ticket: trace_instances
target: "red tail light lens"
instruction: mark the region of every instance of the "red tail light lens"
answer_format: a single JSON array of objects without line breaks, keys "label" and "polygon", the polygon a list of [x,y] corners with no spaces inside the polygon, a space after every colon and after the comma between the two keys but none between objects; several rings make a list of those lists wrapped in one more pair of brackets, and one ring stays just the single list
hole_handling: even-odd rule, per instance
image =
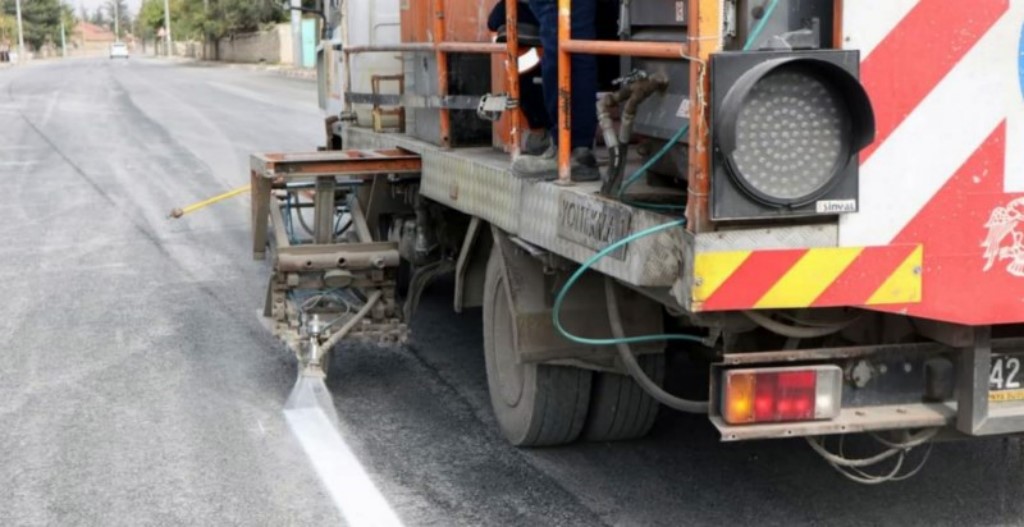
[{"label": "red tail light lens", "polygon": [[801,421],[832,418],[838,415],[840,406],[841,372],[837,366],[817,366],[806,368],[775,368],[740,370],[729,370],[725,372],[722,413],[727,423],[734,424]]}]

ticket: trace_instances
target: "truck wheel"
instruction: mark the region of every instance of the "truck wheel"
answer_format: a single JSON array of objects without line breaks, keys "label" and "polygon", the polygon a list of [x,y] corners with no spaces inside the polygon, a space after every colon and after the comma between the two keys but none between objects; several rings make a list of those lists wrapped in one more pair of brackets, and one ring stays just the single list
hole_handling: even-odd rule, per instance
[{"label": "truck wheel", "polygon": [[513,314],[507,281],[503,272],[500,251],[496,246],[488,261],[486,272],[483,311],[484,350],[490,397],[498,424],[507,439],[515,446],[549,446],[565,444],[576,440],[584,427],[591,387],[591,372],[579,368],[533,364],[521,364],[517,361]]},{"label": "truck wheel", "polygon": [[[600,442],[633,439],[645,436],[653,426],[660,405],[642,389],[630,376],[604,372],[595,375],[588,418],[583,435],[586,440]],[[664,381],[665,369],[665,356],[662,354],[650,355],[637,356],[638,362],[651,379],[660,385]]]}]

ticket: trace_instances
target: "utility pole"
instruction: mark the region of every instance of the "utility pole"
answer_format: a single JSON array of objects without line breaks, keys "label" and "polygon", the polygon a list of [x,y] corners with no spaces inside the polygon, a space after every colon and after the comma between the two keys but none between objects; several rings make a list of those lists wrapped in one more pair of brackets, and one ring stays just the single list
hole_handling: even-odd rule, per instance
[{"label": "utility pole", "polygon": [[114,8],[114,23],[115,41],[118,42],[120,41],[119,25],[119,6],[120,0],[114,0],[112,1]]},{"label": "utility pole", "polygon": [[61,37],[62,55],[63,59],[67,57],[66,39],[66,33],[65,26],[64,15],[65,14],[61,13]]},{"label": "utility pole", "polygon": [[172,46],[171,25],[169,4],[169,0],[164,0],[165,14],[165,35],[166,55],[171,57],[172,53]]},{"label": "utility pole", "polygon": [[16,13],[18,36],[18,62],[21,63],[25,62],[25,51],[23,27],[21,7],[21,0],[15,0],[16,9]]},{"label": "utility pole", "polygon": [[[212,44],[212,39],[208,27],[204,23],[204,38],[202,54],[203,52],[203,60],[218,59],[218,52],[210,53],[210,49],[212,46],[216,50],[216,44]],[[209,0],[203,0],[204,8],[204,21],[209,21]]]}]

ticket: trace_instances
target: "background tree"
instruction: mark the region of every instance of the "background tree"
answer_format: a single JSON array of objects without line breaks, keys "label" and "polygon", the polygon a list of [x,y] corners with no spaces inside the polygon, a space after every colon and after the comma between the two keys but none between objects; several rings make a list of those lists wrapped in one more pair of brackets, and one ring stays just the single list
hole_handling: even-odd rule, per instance
[{"label": "background tree", "polygon": [[106,25],[111,31],[115,31],[115,17],[118,21],[116,38],[120,39],[121,35],[130,30],[131,19],[127,4],[125,0],[107,0],[105,7],[106,21]]},{"label": "background tree", "polygon": [[[60,43],[60,25],[61,17],[67,15],[73,16],[73,10],[58,0],[33,0],[22,2],[22,14],[25,44],[31,49],[38,50],[47,42]],[[9,17],[14,17],[16,9],[15,0],[0,0],[0,12]]]},{"label": "background tree", "polygon": [[12,44],[16,39],[16,21],[14,17],[6,15],[4,12],[0,12],[0,50],[6,50],[8,45]]},{"label": "background tree", "polygon": [[285,13],[281,6],[281,2],[276,0],[210,0],[210,14],[211,18],[220,22],[220,28],[221,36],[228,34],[236,34],[258,30],[263,24],[274,23],[284,20]]},{"label": "background tree", "polygon": [[[283,21],[286,16],[281,0],[171,0],[172,31],[183,38],[199,39],[204,38],[216,39],[235,34],[256,31],[263,25]],[[144,0],[139,13],[142,25],[156,32],[163,26],[163,0]]]},{"label": "background tree", "polygon": [[92,14],[88,19],[89,22],[95,25],[102,27],[106,27],[107,21],[102,7],[98,7]]},{"label": "background tree", "polygon": [[164,6],[162,0],[144,0],[140,8],[137,18],[139,32],[142,37],[147,39],[155,37],[158,33],[159,29],[163,27],[164,23]]}]

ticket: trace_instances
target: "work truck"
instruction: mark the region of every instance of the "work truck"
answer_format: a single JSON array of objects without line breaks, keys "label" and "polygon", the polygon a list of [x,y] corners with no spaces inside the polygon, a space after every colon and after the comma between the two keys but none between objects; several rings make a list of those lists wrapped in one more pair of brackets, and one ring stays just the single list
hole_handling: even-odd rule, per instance
[{"label": "work truck", "polygon": [[[526,178],[510,169],[533,134],[523,108],[540,79],[538,42],[519,33],[525,2],[507,1],[500,35],[486,27],[495,0],[324,0],[316,12],[323,29],[317,52],[318,93],[324,113],[324,144],[308,152],[261,153],[251,156],[253,252],[271,268],[263,316],[298,359],[301,380],[322,393],[327,361],[353,340],[390,344],[406,342],[422,291],[431,283],[452,284],[455,312],[480,307],[490,399],[502,434],[517,447],[548,447],[583,441],[629,440],[648,433],[661,407],[705,415],[726,441],[801,437],[846,477],[869,484],[909,476],[923,463],[933,441],[1020,433],[1024,426],[1024,175],[1024,0],[595,0],[601,13],[595,39],[572,39],[572,1],[558,0],[558,174]],[[572,57],[598,56],[598,182],[574,179],[571,158]],[[702,381],[687,399],[665,388],[666,369],[682,363]],[[838,438],[859,433],[877,442],[877,454],[855,459],[843,454]]]}]

